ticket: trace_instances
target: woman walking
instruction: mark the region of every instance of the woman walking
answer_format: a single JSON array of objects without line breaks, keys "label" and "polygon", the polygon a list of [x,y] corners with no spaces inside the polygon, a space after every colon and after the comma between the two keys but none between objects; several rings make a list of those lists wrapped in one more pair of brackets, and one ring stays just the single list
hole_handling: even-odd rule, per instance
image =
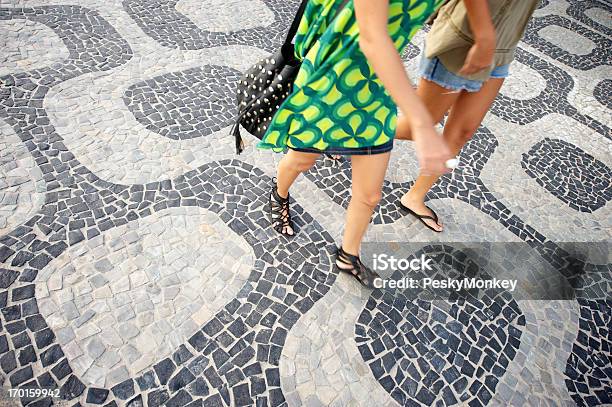
[{"label": "woman walking", "polygon": [[438,176],[446,172],[445,162],[451,157],[448,149],[441,136],[434,129],[434,121],[416,94],[405,72],[399,53],[408,43],[416,31],[439,6],[443,0],[351,0],[339,11],[342,2],[338,0],[309,0],[295,40],[296,56],[303,61],[292,91],[273,118],[259,147],[276,151],[289,150],[278,165],[277,179],[270,193],[270,208],[273,227],[282,235],[293,236],[295,232],[289,206],[289,189],[299,174],[308,170],[322,153],[351,156],[352,170],[352,196],[348,207],[342,244],[336,253],[336,266],[340,271],[349,273],[365,286],[372,287],[377,275],[363,264],[359,257],[361,241],[370,221],[371,216],[381,197],[382,186],[396,129],[397,106],[406,114],[406,123],[416,144],[421,172],[430,176]]},{"label": "woman walking", "polygon": [[[448,112],[443,134],[452,154],[456,155],[476,131],[497,95],[505,79],[509,74],[509,65],[513,59],[515,49],[530,19],[538,4],[538,0],[482,0],[480,5],[466,0],[449,0],[440,10],[426,39],[426,43],[420,66],[420,79],[417,92],[435,122],[441,121]],[[400,207],[418,219],[427,227],[436,232],[441,232],[443,227],[436,213],[424,204],[427,193],[439,177],[422,173],[407,193],[401,198]],[[410,140],[414,138],[410,120],[406,118],[399,118],[396,138]]]}]

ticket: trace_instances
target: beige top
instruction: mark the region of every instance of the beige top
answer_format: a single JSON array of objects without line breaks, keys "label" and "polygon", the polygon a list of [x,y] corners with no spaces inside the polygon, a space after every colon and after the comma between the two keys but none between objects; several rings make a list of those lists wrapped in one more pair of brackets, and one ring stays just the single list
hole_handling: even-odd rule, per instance
[{"label": "beige top", "polygon": [[[449,0],[439,11],[429,32],[426,37],[426,57],[431,58],[438,57],[447,70],[457,75],[463,65],[468,52],[474,42],[467,16],[467,10],[462,0]],[[515,48],[522,37],[532,15],[538,5],[539,0],[488,0],[489,9],[496,33],[496,47],[493,64],[490,68],[466,77],[467,79],[484,81],[489,78],[490,72],[496,67],[508,64],[513,60]]]}]

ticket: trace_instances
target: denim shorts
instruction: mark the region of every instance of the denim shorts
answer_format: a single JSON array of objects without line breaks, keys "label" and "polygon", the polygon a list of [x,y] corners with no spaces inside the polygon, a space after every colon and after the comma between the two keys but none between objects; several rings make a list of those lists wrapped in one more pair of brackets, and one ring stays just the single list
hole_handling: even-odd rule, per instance
[{"label": "denim shorts", "polygon": [[[429,59],[422,53],[420,62],[419,73],[420,77],[433,82],[447,89],[454,91],[464,90],[468,92],[478,92],[483,85],[484,81],[466,79],[460,76],[454,74],[447,70],[438,58]],[[490,78],[506,78],[509,74],[509,63],[495,68],[490,74]]]},{"label": "denim shorts", "polygon": [[393,148],[394,140],[391,140],[381,145],[375,146],[365,146],[356,148],[338,147],[330,147],[324,150],[321,150],[313,148],[308,148],[288,147],[293,150],[300,152],[324,154],[339,155],[343,155],[347,156],[354,155],[372,155],[385,153],[391,151]]}]

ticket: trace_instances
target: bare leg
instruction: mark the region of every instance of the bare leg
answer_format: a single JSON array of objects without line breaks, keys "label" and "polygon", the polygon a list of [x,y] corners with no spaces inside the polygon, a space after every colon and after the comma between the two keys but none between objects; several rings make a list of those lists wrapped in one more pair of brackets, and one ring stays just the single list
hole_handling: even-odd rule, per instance
[{"label": "bare leg", "polygon": [[[457,99],[461,93],[451,91],[425,79],[420,79],[417,90],[417,93],[432,117],[435,123],[440,122],[446,113]],[[398,120],[395,140],[412,140],[411,132],[409,123],[405,116],[401,116]],[[404,114],[409,114],[409,112],[404,112]]]},{"label": "bare leg", "polygon": [[273,225],[278,231],[283,234],[290,236],[294,236],[294,231],[290,224],[286,224],[289,208],[288,203],[285,199],[285,204],[281,205],[283,199],[287,198],[289,193],[289,189],[299,174],[306,171],[313,166],[320,154],[297,152],[290,149],[280,162],[277,171],[277,188],[276,193],[278,197],[274,198],[274,191],[272,194],[270,205],[279,207],[278,213],[272,215],[273,219]]},{"label": "bare leg", "polygon": [[284,198],[288,197],[289,189],[295,180],[301,173],[309,170],[314,164],[320,155],[316,153],[307,153],[295,151],[290,149],[279,163],[277,171],[277,190],[279,195]]},{"label": "bare leg", "polygon": [[[503,84],[504,79],[494,78],[485,82],[480,91],[471,93],[463,91],[452,107],[449,116],[446,122],[443,134],[453,154],[457,154],[478,128]],[[421,215],[431,215],[431,211],[426,207],[424,201],[427,193],[440,177],[419,176],[413,186],[401,199],[402,204]],[[443,226],[431,220],[424,220],[436,230],[441,231]]]},{"label": "bare leg", "polygon": [[355,155],[351,157],[352,167],[352,196],[347,211],[345,228],[342,245],[343,249],[348,253],[354,255],[359,255],[361,241],[368,227],[373,212],[381,199],[383,183],[389,160],[390,153],[367,155]]}]

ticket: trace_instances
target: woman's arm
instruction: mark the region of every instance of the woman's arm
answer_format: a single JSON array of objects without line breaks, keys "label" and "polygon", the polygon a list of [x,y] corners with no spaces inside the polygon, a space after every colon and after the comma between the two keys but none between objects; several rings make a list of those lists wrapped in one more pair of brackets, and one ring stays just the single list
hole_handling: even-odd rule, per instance
[{"label": "woman's arm", "polygon": [[441,136],[435,131],[433,121],[429,113],[417,95],[407,75],[402,61],[388,33],[388,0],[354,0],[354,4],[357,22],[360,32],[359,44],[362,51],[387,91],[409,121],[422,175],[440,175],[446,172],[445,162],[450,158],[450,153],[446,144]]},{"label": "woman's arm", "polygon": [[466,8],[469,25],[473,35],[474,45],[470,48],[463,66],[459,72],[462,75],[470,75],[492,66],[496,43],[496,38],[495,29],[490,14],[488,4],[486,0],[463,0]]}]

